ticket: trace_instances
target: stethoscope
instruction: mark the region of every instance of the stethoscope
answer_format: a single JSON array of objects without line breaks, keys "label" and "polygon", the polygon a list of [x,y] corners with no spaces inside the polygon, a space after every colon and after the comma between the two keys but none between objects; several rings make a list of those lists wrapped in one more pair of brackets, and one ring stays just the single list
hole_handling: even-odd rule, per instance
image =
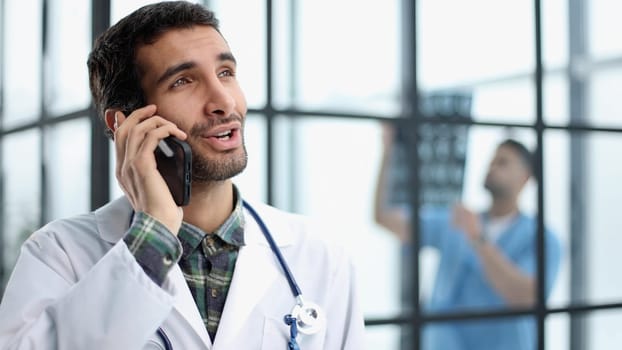
[{"label": "stethoscope", "polygon": [[[290,328],[290,339],[288,343],[288,350],[300,350],[296,340],[298,332],[308,335],[315,334],[323,329],[326,325],[326,320],[325,315],[321,308],[316,304],[304,300],[302,293],[290,269],[263,220],[250,204],[243,200],[243,205],[248,211],[259,226],[262,232],[269,244],[272,251],[276,257],[283,271],[296,302],[290,314],[284,315],[284,321]],[[165,350],[174,350],[170,340],[162,328],[158,328],[157,334],[164,346]]]}]

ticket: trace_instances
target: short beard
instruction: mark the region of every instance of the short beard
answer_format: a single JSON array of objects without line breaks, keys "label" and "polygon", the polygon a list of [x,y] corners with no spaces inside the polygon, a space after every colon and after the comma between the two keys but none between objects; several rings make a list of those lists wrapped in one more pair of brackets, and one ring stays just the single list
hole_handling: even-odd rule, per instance
[{"label": "short beard", "polygon": [[189,133],[190,138],[199,137],[206,131],[216,126],[228,123],[234,121],[239,121],[243,127],[239,131],[242,138],[242,152],[240,155],[238,149],[227,151],[225,159],[209,159],[203,156],[192,147],[192,182],[206,184],[206,183],[222,181],[232,178],[242,172],[246,168],[248,158],[243,136],[244,119],[235,112],[226,118],[214,119],[210,119],[201,124],[198,124],[192,127]]},{"label": "short beard", "polygon": [[[242,154],[238,155],[231,155],[225,159],[220,160],[214,159],[208,159],[193,151],[192,156],[192,181],[196,183],[206,183],[222,181],[229,179],[241,173],[246,168],[248,156],[244,143],[242,146]],[[231,153],[239,151],[237,149]]]},{"label": "short beard", "polygon": [[490,193],[493,198],[504,198],[508,196],[508,191],[504,188],[501,186],[497,186],[489,181],[485,181],[484,188]]}]

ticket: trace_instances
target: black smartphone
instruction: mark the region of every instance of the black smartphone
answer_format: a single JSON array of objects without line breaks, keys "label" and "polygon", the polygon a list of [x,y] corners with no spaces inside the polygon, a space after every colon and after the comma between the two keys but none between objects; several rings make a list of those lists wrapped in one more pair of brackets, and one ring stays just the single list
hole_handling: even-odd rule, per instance
[{"label": "black smartphone", "polygon": [[185,142],[175,137],[170,136],[160,141],[155,152],[155,157],[158,170],[166,182],[175,202],[179,206],[186,206],[189,202],[190,196],[191,182],[192,156],[190,146]]}]

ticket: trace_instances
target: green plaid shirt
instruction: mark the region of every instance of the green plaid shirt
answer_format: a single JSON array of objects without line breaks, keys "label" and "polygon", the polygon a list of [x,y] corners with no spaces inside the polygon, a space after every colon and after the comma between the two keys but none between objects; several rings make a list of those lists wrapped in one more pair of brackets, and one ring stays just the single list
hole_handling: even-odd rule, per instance
[{"label": "green plaid shirt", "polygon": [[215,337],[234,271],[239,249],[244,243],[244,219],[241,199],[235,190],[237,199],[234,209],[230,217],[213,233],[206,233],[191,224],[183,223],[178,236],[183,247],[183,252],[179,263],[212,341]]},{"label": "green plaid shirt", "polygon": [[130,227],[124,239],[126,244],[138,263],[152,280],[158,285],[162,285],[167,274],[177,261],[181,255],[182,247],[178,239],[161,223],[149,215],[143,212],[139,212],[134,214]]},{"label": "green plaid shirt", "polygon": [[[138,213],[125,239],[126,243],[147,274],[157,283],[161,284],[172,265],[166,262],[175,262],[179,259],[179,264],[211,339],[214,340],[234,271],[235,263],[237,259],[239,248],[244,245],[244,220],[242,200],[236,187],[234,185],[234,196],[235,204],[233,212],[227,220],[213,233],[206,233],[197,227],[184,222],[174,243],[169,241],[172,235],[155,220],[143,213]],[[161,237],[161,232],[166,232],[167,238]],[[182,249],[177,250],[180,243]]]}]

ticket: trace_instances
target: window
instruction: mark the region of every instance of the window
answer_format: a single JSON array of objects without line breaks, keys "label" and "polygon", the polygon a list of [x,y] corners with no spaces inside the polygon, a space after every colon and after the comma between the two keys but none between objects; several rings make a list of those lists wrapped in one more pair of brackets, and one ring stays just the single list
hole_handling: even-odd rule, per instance
[{"label": "window", "polygon": [[[617,92],[622,82],[622,46],[622,26],[616,16],[622,6],[607,0],[538,0],[508,4],[479,0],[464,2],[448,0],[384,1],[209,0],[204,2],[215,11],[239,65],[239,78],[249,106],[246,128],[249,167],[235,179],[244,196],[312,217],[327,228],[319,234],[347,248],[356,266],[370,349],[431,349],[434,335],[459,327],[482,329],[495,324],[520,322],[529,342],[537,349],[571,349],[616,348],[622,343],[607,326],[615,324],[622,307],[622,281],[609,271],[619,264],[616,202],[622,195],[620,162],[614,151],[622,147],[622,127]],[[114,177],[114,151],[91,107],[85,62],[95,34],[149,1],[0,0],[0,152],[1,176],[0,243],[1,279],[5,282],[17,255],[19,246],[29,233],[52,219],[84,212],[122,194]],[[532,226],[527,231],[529,254],[516,264],[531,275],[536,285],[527,303],[512,307],[498,293],[469,304],[439,304],[440,292],[450,293],[438,271],[446,271],[443,251],[426,240],[427,220],[438,218],[449,228],[450,204],[457,201],[479,214],[487,211],[492,202],[484,183],[498,144],[509,137],[521,142],[534,153],[533,168],[538,179],[528,180],[517,202]],[[375,218],[376,188],[388,184],[392,202],[409,224],[401,236],[380,225]],[[486,275],[464,270],[455,278],[471,278],[470,285],[491,283]],[[382,184],[379,177],[384,154],[397,170]],[[397,151],[383,153],[392,129]]]},{"label": "window", "polygon": [[0,16],[0,88],[2,92],[0,107],[0,139],[2,175],[2,200],[0,236],[0,253],[3,258],[2,275],[3,287],[19,252],[20,245],[34,230],[55,218],[82,213],[90,208],[90,141],[91,131],[89,113],[90,98],[86,67],[86,58],[90,50],[91,30],[91,7],[89,2],[74,0],[44,2],[35,0],[21,1],[8,0],[0,2],[2,9]]}]

